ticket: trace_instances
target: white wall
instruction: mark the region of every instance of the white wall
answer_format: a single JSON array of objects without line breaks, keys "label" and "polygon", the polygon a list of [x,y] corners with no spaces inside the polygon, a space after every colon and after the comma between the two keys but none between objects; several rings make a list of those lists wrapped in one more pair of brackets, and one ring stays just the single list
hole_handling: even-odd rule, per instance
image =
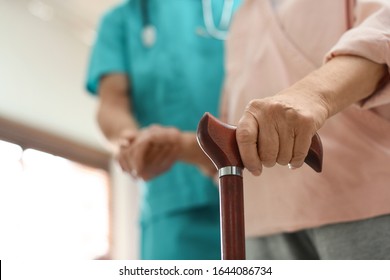
[{"label": "white wall", "polygon": [[[95,26],[87,25],[99,14],[96,8],[99,1],[90,1],[90,5],[95,5],[93,12],[86,14],[87,20],[70,16],[63,10],[53,10],[53,16],[51,20],[45,21],[31,14],[28,9],[33,4],[42,3],[35,0],[0,0],[0,116],[21,122],[59,135],[99,149],[104,149],[102,138],[95,122],[96,99],[86,93],[84,89],[84,82],[89,52],[88,40]],[[137,189],[127,176],[123,175],[117,168],[113,168],[113,202],[114,209],[113,228],[114,246],[113,257],[121,259],[136,259],[138,255],[137,196]],[[70,3],[75,1],[69,1],[65,8],[72,7]],[[108,0],[104,0],[104,4],[108,6]],[[83,13],[77,7],[79,14]]]},{"label": "white wall", "polygon": [[71,29],[67,29],[66,23],[56,18],[50,21],[46,22],[30,14],[27,8],[26,1],[10,0],[0,0],[0,115],[32,125],[101,149],[100,136],[94,119],[96,100],[92,97],[87,95],[83,87],[88,56],[89,47],[74,35]]}]

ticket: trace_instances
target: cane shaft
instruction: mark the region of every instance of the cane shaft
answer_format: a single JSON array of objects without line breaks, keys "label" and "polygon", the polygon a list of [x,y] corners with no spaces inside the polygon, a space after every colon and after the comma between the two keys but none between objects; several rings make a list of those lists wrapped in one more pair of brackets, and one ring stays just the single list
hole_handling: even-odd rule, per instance
[{"label": "cane shaft", "polygon": [[220,197],[221,233],[222,255],[223,260],[245,260],[245,236],[244,213],[243,190],[243,180],[241,176],[228,175],[230,176],[224,176],[219,179]]}]

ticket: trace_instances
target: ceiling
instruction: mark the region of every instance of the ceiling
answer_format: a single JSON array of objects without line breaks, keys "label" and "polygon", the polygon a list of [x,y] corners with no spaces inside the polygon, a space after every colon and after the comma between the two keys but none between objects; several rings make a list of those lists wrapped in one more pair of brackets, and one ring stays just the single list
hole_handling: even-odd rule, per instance
[{"label": "ceiling", "polygon": [[40,0],[41,2],[46,3],[53,6],[59,12],[63,13],[67,13],[71,16],[79,17],[88,23],[95,25],[103,12],[107,9],[120,1],[121,0]]},{"label": "ceiling", "polygon": [[123,0],[4,0],[10,5],[19,6],[19,8],[27,10],[32,14],[45,21],[61,21],[69,25],[78,25],[82,28],[95,28],[103,12],[117,3]]},{"label": "ceiling", "polygon": [[34,16],[47,23],[51,26],[55,26],[58,30],[62,30],[73,34],[81,40],[84,44],[90,45],[94,41],[95,33],[98,23],[103,13],[108,9],[123,0],[3,0],[6,6],[15,8]]}]

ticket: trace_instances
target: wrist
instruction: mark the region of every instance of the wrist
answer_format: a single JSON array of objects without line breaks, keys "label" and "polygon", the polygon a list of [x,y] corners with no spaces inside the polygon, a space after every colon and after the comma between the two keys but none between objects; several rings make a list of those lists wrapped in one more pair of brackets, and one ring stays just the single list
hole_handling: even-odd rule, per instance
[{"label": "wrist", "polygon": [[196,138],[196,134],[192,132],[185,132],[181,134],[180,144],[181,142],[181,151],[179,155],[179,160],[195,165],[206,175],[211,177],[215,175],[216,169],[212,162],[202,150],[199,145]]},{"label": "wrist", "polygon": [[194,158],[196,154],[197,153],[193,151],[198,148],[195,146],[197,145],[195,135],[194,133],[186,132],[182,132],[180,135],[179,140],[180,150],[178,159],[185,162],[194,163]]}]

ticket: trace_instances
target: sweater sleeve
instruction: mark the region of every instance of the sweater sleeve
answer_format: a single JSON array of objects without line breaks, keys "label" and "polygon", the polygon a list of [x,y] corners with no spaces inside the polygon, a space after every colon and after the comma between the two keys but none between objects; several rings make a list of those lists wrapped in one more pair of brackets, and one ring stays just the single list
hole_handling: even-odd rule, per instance
[{"label": "sweater sleeve", "polygon": [[353,27],[343,34],[340,39],[332,49],[326,54],[325,61],[329,60],[336,56],[345,55],[354,55],[363,57],[380,64],[387,64],[388,74],[380,84],[375,92],[358,104],[364,109],[368,109],[388,104],[390,104],[390,26],[390,1],[386,0],[361,0],[356,3],[354,11],[355,22]]}]

